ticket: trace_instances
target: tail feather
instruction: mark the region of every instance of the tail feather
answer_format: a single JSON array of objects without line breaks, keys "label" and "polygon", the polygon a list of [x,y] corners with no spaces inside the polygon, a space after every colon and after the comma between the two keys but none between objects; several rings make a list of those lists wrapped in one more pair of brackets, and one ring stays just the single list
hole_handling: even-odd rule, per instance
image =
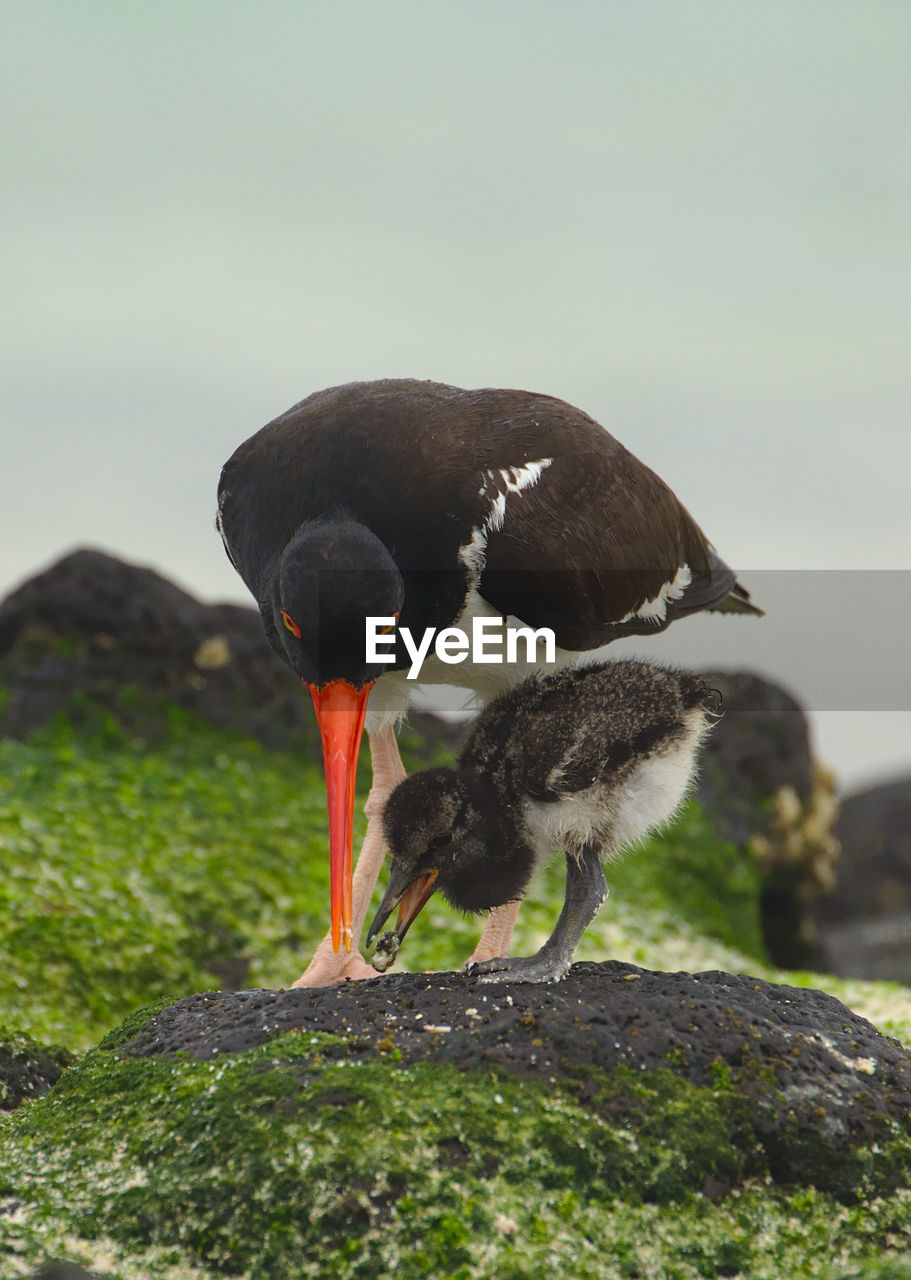
[{"label": "tail feather", "polygon": [[735,614],[745,614],[759,616],[764,616],[764,610],[751,603],[749,592],[736,581],[729,594],[716,604],[708,606],[708,611]]}]

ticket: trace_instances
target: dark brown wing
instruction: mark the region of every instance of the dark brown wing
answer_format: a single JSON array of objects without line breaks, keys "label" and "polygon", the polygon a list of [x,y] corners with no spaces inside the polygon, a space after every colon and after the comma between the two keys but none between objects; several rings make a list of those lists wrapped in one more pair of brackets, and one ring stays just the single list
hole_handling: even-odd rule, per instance
[{"label": "dark brown wing", "polygon": [[[490,534],[480,594],[499,611],[517,616],[530,625],[551,627],[561,648],[588,649],[625,634],[649,634],[664,628],[676,617],[717,604],[735,587],[734,573],[714,554],[700,528],[664,482],[593,420],[555,400],[554,456],[535,484],[509,496],[502,527]],[[548,425],[538,405],[536,423],[546,438]]]}]

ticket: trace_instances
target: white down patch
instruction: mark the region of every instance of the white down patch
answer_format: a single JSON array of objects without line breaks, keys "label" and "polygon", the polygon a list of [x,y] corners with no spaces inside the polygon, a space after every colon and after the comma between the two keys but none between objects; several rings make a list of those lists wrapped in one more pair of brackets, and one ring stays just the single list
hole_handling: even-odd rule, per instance
[{"label": "white down patch", "polygon": [[491,469],[486,470],[479,492],[482,497],[492,495],[490,509],[482,523],[474,528],[469,542],[460,548],[458,555],[471,574],[471,587],[477,584],[485,565],[487,541],[490,534],[502,528],[509,494],[518,493],[536,484],[544,470],[553,462],[553,458],[544,458],[518,466],[512,466],[495,471]]},{"label": "white down patch", "polygon": [[685,728],[676,740],[658,748],[654,754],[645,756],[620,782],[607,780],[553,803],[526,800],[524,814],[538,859],[558,848],[577,854],[585,843],[602,845],[602,857],[611,858],[671,820],[687,794],[695,777],[698,746],[709,726],[704,711],[696,706],[685,714]]},{"label": "white down patch", "polygon": [[687,730],[683,737],[642,762],[619,793],[612,823],[611,845],[618,850],[645,837],[652,830],[663,825],[671,819],[686,796],[695,777],[697,748],[708,727],[704,711],[698,706],[686,713]]},{"label": "white down patch", "polygon": [[665,620],[668,602],[680,599],[692,580],[692,573],[687,565],[683,565],[678,570],[673,580],[662,585],[657,595],[652,599],[645,602],[619,619],[620,624],[636,619],[657,622]]}]

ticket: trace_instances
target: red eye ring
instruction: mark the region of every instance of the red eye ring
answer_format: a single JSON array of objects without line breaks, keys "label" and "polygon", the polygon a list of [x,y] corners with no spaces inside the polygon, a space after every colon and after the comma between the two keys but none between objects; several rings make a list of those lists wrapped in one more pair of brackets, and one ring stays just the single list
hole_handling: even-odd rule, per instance
[{"label": "red eye ring", "polygon": [[287,612],[281,610],[281,617],[285,628],[297,638],[301,638],[302,631],[300,627]]}]

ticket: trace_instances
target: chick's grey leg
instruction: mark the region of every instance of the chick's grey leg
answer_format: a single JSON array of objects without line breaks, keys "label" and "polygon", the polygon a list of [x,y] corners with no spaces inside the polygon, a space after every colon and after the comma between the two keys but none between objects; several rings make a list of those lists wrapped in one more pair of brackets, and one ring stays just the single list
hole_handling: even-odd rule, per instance
[{"label": "chick's grey leg", "polygon": [[575,951],[585,930],[598,913],[608,894],[597,847],[586,844],[579,859],[568,854],[565,901],[553,933],[536,954],[523,958],[496,958],[471,966],[470,973],[478,976],[481,983],[509,982],[556,982],[563,978],[570,968]]}]

